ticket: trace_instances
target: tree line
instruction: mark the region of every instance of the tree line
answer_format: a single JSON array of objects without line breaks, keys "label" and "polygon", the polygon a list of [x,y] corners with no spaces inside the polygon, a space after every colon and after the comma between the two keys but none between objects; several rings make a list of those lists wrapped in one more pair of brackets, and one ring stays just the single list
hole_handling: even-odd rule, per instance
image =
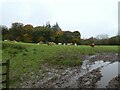
[{"label": "tree line", "polygon": [[120,45],[120,36],[118,35],[108,38],[102,38],[103,35],[101,35],[101,38],[99,38],[95,37],[97,38],[91,37],[87,39],[81,39],[81,44],[86,45],[90,45],[88,44],[95,43],[97,45]]},{"label": "tree line", "polygon": [[92,43],[95,43],[97,45],[120,45],[120,35],[118,35],[108,38],[108,36],[104,34],[102,35],[103,34],[96,36],[98,37],[91,37],[87,39],[83,39],[82,40],[81,35],[79,31],[70,32],[72,31],[64,31],[59,27],[58,23],[57,23],[53,25],[52,25],[48,22],[47,21],[46,25],[41,26],[37,26],[33,27],[33,25],[29,24],[24,25],[23,23],[15,22],[16,23],[12,23],[11,27],[9,28],[6,26],[0,26],[1,29],[0,30],[2,30],[2,38],[3,42],[5,40],[15,41],[13,40],[17,41],[29,43],[29,42],[32,43],[37,43],[41,41],[44,43],[53,42],[57,44],[60,43],[64,44],[65,42],[65,44],[70,43],[74,44],[76,43],[78,45],[88,45]]},{"label": "tree line", "polygon": [[14,24],[13,22],[10,28],[6,28],[8,27],[2,25],[1,27],[2,29],[1,28],[2,32],[2,40],[7,40],[14,41],[12,40],[18,41],[30,43],[37,43],[41,41],[44,43],[53,42],[57,44],[60,43],[65,44],[63,43],[68,44],[66,43],[80,44],[81,36],[80,32],[78,31],[70,32],[72,31],[64,31],[59,27],[58,23],[55,24],[51,26],[50,23],[46,23],[46,25],[33,27],[34,26],[30,24],[24,25],[23,23],[15,22]]}]

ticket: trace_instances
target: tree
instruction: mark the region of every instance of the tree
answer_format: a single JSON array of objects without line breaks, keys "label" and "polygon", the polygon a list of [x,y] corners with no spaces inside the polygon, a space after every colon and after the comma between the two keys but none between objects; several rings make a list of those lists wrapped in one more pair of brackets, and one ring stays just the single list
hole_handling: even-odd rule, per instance
[{"label": "tree", "polygon": [[100,45],[108,45],[108,40],[109,38],[107,34],[99,34],[98,36],[97,34],[95,41],[94,39],[95,44]]},{"label": "tree", "polygon": [[27,33],[23,35],[23,41],[29,43],[27,42],[32,42],[32,35]]},{"label": "tree", "polygon": [[46,22],[46,26],[47,28],[51,28],[50,22]]},{"label": "tree", "polygon": [[65,31],[64,34],[64,42],[67,43],[72,43],[73,41],[73,37],[74,37],[73,33],[69,31]]},{"label": "tree", "polygon": [[8,34],[9,36],[8,32],[9,34],[7,26],[2,25],[1,24],[0,29],[1,34],[0,35],[2,35],[2,40],[7,40],[8,38]]},{"label": "tree", "polygon": [[61,31],[61,29],[56,21],[56,24],[52,26],[53,31]]},{"label": "tree", "polygon": [[23,27],[24,28],[23,39],[24,42],[32,42],[32,37],[33,39],[32,35],[33,31],[33,26],[30,24],[28,24]]},{"label": "tree", "polygon": [[120,36],[118,35],[110,38],[109,39],[108,41],[109,45],[120,45]]},{"label": "tree", "polygon": [[12,23],[12,25],[10,29],[9,28],[10,32],[10,40],[23,41],[23,24],[22,23],[14,22],[16,23]]},{"label": "tree", "polygon": [[53,35],[53,30],[52,32],[51,28],[44,27],[40,26],[38,26],[34,28],[33,33],[33,42],[40,42],[40,40],[43,40],[43,42],[48,42],[52,41],[52,38],[51,38]]},{"label": "tree", "polygon": [[51,27],[50,23],[48,22],[47,21],[46,26],[40,26],[34,27],[30,24],[28,24],[24,25],[23,23],[15,22],[16,23],[12,23],[11,28],[9,28],[9,31],[6,27],[2,27],[3,29],[3,40],[7,39],[9,40],[13,40],[26,42],[30,42],[37,43],[41,41],[45,43],[50,42],[55,42],[56,44],[59,43],[63,43],[61,44],[66,43],[66,44],[69,43],[73,43],[73,44],[75,43],[80,44],[81,35],[80,34],[78,31],[70,32],[72,31],[62,31],[62,30],[59,26],[57,22],[56,23],[56,24]]},{"label": "tree", "polygon": [[81,39],[81,44],[86,45],[90,45],[91,43],[95,43],[96,45],[95,40],[95,38],[91,37],[86,39]]},{"label": "tree", "polygon": [[80,32],[76,31],[74,31],[73,34],[73,44],[78,43],[76,44],[80,44],[81,35]]},{"label": "tree", "polygon": [[64,43],[64,39],[63,41],[64,37],[63,36],[64,32],[62,31],[56,31],[55,34],[55,41],[56,45],[58,43]]},{"label": "tree", "polygon": [[28,24],[24,26],[24,30],[28,31],[32,31],[33,30],[33,26],[30,24]]},{"label": "tree", "polygon": [[96,39],[108,39],[109,38],[107,34],[100,34],[96,36]]},{"label": "tree", "polygon": [[45,38],[43,28],[45,27],[39,26],[35,27],[34,26],[32,37],[33,35],[32,41],[36,43],[37,42],[38,43],[40,39],[40,37],[44,37],[43,38],[44,41],[42,42],[45,42]]}]

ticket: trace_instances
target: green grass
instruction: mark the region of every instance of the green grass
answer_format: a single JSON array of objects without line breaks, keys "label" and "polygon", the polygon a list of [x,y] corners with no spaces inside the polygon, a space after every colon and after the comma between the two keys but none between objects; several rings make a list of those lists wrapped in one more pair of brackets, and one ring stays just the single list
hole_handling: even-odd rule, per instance
[{"label": "green grass", "polygon": [[[27,80],[31,79],[31,75],[32,76],[31,72],[33,72],[38,75],[40,75],[42,74],[37,72],[41,69],[41,64],[47,63],[52,66],[53,65],[74,66],[82,64],[82,57],[80,56],[88,54],[90,55],[98,53],[107,52],[118,52],[118,46],[96,46],[93,48],[89,46],[85,46],[81,45],[77,46],[70,46],[56,45],[50,46],[43,44],[45,45],[40,45],[28,43],[22,43],[6,42],[2,42],[3,47],[2,50],[2,59],[3,61],[9,59],[10,61],[10,86],[13,87],[14,87],[21,82],[25,81],[23,80]],[[23,77],[24,74],[27,77]],[[21,79],[21,77],[23,78],[25,79]]]}]

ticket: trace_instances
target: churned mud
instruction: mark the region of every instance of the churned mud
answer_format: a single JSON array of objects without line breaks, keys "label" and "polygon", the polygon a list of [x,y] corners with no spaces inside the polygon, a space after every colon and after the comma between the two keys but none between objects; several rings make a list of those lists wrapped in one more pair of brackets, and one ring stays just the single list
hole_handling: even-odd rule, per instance
[{"label": "churned mud", "polygon": [[120,75],[119,75],[115,77],[111,80],[110,81],[107,86],[107,88],[120,88]]},{"label": "churned mud", "polygon": [[118,82],[120,75],[118,78],[118,65],[120,64],[118,60],[118,54],[116,53],[99,53],[95,55],[86,55],[83,61],[83,64],[79,66],[71,67],[66,67],[60,66],[62,67],[56,66],[52,67],[47,64],[43,65],[41,70],[37,72],[42,72],[42,74],[41,76],[34,74],[33,75],[31,80],[27,81],[26,81],[22,83],[17,87],[26,88],[114,88],[118,88]]},{"label": "churned mud", "polygon": [[96,88],[97,87],[96,83],[99,81],[102,76],[102,74],[100,72],[100,68],[96,68],[98,69],[95,69],[90,72],[89,72],[78,79],[78,87],[81,88]]}]

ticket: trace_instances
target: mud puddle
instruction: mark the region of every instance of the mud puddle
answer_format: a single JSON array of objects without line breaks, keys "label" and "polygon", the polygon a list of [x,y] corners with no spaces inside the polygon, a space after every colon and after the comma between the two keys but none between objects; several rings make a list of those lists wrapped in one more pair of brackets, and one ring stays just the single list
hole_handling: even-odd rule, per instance
[{"label": "mud puddle", "polygon": [[108,86],[109,81],[113,79],[114,77],[118,76],[118,65],[120,65],[120,63],[119,62],[115,62],[110,64],[106,66],[104,66],[101,70],[101,72],[103,77],[101,77],[100,81],[97,82],[98,89],[99,88],[106,88],[107,84]]},{"label": "mud puddle", "polygon": [[[83,87],[84,89],[84,87],[91,88],[106,88],[109,83],[113,78],[118,76],[118,67],[120,64],[120,62],[118,62],[117,54],[115,54],[114,57],[109,60],[108,61],[109,55],[107,55],[104,57],[103,58],[101,54],[101,58],[99,55],[94,55],[89,57],[88,60],[86,60],[84,61],[82,66],[81,67],[81,72],[82,72],[85,74],[79,78],[78,86],[81,88]],[[98,59],[100,58],[94,58],[96,57],[100,57],[101,60]],[[107,57],[106,59],[104,58]],[[117,84],[116,86],[118,86]],[[111,55],[110,56],[111,58]],[[88,79],[85,79],[86,78]]]},{"label": "mud puddle", "polygon": [[[118,76],[118,63],[120,66],[120,64],[117,57],[118,57],[116,53],[111,54],[107,53],[106,55],[104,52],[104,54],[88,55],[86,57],[83,61],[83,64],[81,66],[71,67],[64,67],[60,69],[53,67],[48,67],[48,65],[44,66],[43,64],[43,71],[46,72],[42,74],[43,78],[42,78],[39,80],[35,78],[33,82],[33,80],[25,82],[22,84],[20,85],[23,87],[28,88],[26,87],[33,88],[64,88],[68,87],[66,88],[106,88],[106,86],[110,83],[110,84],[109,87],[113,82],[113,78],[117,76]],[[112,81],[111,83],[110,81],[112,80]],[[35,84],[32,84],[33,83]]]}]

